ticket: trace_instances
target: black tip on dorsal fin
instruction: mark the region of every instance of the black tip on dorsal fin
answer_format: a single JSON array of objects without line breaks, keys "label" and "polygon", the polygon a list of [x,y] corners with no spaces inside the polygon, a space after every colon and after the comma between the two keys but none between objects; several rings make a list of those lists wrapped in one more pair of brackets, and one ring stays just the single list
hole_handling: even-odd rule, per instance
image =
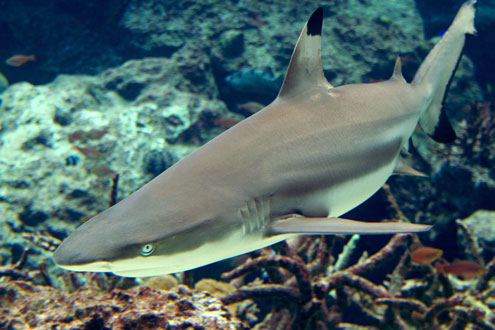
[{"label": "black tip on dorsal fin", "polygon": [[395,64],[393,73],[390,79],[402,81],[406,82],[402,74],[402,65],[400,56],[397,56]]},{"label": "black tip on dorsal fin", "polygon": [[320,7],[313,12],[307,23],[307,35],[312,36],[317,36],[315,35],[321,36],[322,29],[323,15],[323,9]]},{"label": "black tip on dorsal fin", "polygon": [[321,37],[323,17],[323,8],[318,8],[310,17],[300,35],[292,56],[283,84],[278,96],[281,97],[287,97],[298,94],[305,91],[320,87],[333,88],[326,79],[323,72],[320,55],[321,49]]}]

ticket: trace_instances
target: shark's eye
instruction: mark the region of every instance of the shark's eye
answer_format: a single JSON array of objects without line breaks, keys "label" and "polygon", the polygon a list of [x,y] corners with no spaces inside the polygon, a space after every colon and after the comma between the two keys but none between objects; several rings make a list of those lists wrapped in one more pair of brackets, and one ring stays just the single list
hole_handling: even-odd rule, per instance
[{"label": "shark's eye", "polygon": [[150,243],[143,245],[141,248],[141,255],[143,256],[147,256],[151,255],[154,251],[155,249],[155,245],[151,243]]}]

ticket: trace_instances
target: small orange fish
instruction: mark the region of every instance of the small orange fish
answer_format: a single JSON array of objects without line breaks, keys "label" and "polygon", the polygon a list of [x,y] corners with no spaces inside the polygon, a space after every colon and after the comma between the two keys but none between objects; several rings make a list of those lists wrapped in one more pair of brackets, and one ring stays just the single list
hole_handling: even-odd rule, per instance
[{"label": "small orange fish", "polygon": [[250,113],[248,114],[253,114],[264,108],[264,105],[260,103],[253,101],[248,102],[239,104],[237,104],[238,111],[239,110],[244,111]]},{"label": "small orange fish", "polygon": [[443,252],[442,250],[435,248],[424,246],[420,246],[412,251],[411,252],[411,261],[417,264],[426,265],[428,265],[442,256]]},{"label": "small orange fish", "polygon": [[466,279],[470,279],[476,276],[483,274],[485,270],[481,265],[474,261],[468,260],[459,260],[455,259],[452,263],[446,264],[439,262],[435,263],[435,267],[439,273],[450,273],[455,275],[460,276]]},{"label": "small orange fish", "polygon": [[110,131],[107,130],[109,129],[104,128],[106,129],[92,129],[86,133],[88,138],[90,139],[97,140],[101,138]]},{"label": "small orange fish", "polygon": [[373,78],[369,78],[367,82],[370,83],[377,83],[385,81],[385,79],[379,79]]},{"label": "small orange fish", "polygon": [[19,54],[11,57],[6,60],[5,63],[8,65],[16,67],[20,67],[21,66],[27,62],[31,61],[35,61],[35,55],[27,55]]},{"label": "small orange fish", "polygon": [[77,130],[70,134],[69,137],[69,141],[73,142],[77,140],[81,140],[82,141],[90,139],[95,140],[97,140],[101,138],[106,134],[109,132],[107,128],[99,130],[100,129],[92,129],[89,131]]},{"label": "small orange fish", "polygon": [[103,157],[103,153],[95,148],[93,147],[85,147],[73,146],[73,148],[74,148],[83,154],[88,158],[95,159],[102,159]]},{"label": "small orange fish", "polygon": [[239,123],[239,120],[235,118],[217,118],[213,120],[213,124],[227,129]]},{"label": "small orange fish", "polygon": [[92,168],[91,172],[97,176],[101,177],[112,176],[116,174],[116,172],[109,167],[105,165],[99,165],[93,168]]},{"label": "small orange fish", "polygon": [[69,141],[73,142],[77,140],[84,140],[86,135],[86,132],[82,130],[77,130],[75,131],[69,135]]}]

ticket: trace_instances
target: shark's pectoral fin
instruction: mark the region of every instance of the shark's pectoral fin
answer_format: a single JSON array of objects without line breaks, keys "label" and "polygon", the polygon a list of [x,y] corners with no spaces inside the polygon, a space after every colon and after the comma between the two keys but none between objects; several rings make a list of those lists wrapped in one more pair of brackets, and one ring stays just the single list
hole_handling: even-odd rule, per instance
[{"label": "shark's pectoral fin", "polygon": [[365,222],[340,218],[310,218],[298,215],[294,215],[287,218],[276,220],[271,223],[266,235],[271,236],[283,234],[388,234],[412,232],[421,232],[428,231],[432,226],[426,225],[398,222]]}]

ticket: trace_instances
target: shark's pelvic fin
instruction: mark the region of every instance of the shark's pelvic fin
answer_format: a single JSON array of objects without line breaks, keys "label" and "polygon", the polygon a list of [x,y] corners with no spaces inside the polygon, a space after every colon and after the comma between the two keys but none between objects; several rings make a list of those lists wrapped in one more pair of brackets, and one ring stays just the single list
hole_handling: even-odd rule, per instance
[{"label": "shark's pelvic fin", "polygon": [[425,108],[420,118],[420,124],[424,131],[436,141],[446,143],[455,141],[456,135],[449,122],[443,108],[444,100],[449,88],[450,81],[455,72],[465,40],[465,34],[475,34],[476,30],[474,26],[475,10],[474,5],[476,0],[468,0],[461,8],[458,12],[453,22],[442,38],[424,60],[414,78],[413,83],[418,85],[424,88],[431,100],[430,104]]},{"label": "shark's pelvic fin", "polygon": [[322,67],[321,58],[321,36],[323,16],[323,12],[322,8],[318,8],[309,19],[301,33],[292,55],[291,59],[282,87],[279,93],[279,97],[286,97],[290,95],[296,95],[306,90],[313,88],[318,85],[332,89],[332,85],[326,80]]},{"label": "shark's pelvic fin", "polygon": [[428,177],[428,175],[420,171],[415,169],[408,164],[408,159],[402,156],[399,156],[396,167],[393,173],[395,175],[406,175],[424,177]]},{"label": "shark's pelvic fin", "polygon": [[415,224],[400,222],[365,222],[340,218],[310,218],[298,215],[278,220],[271,223],[266,235],[271,236],[285,234],[375,234],[388,234],[395,233],[418,232],[428,231],[432,226],[427,225]]},{"label": "shark's pelvic fin", "polygon": [[405,78],[403,77],[402,70],[401,58],[398,56],[397,56],[395,64],[393,73],[390,79],[399,81],[406,82]]}]

